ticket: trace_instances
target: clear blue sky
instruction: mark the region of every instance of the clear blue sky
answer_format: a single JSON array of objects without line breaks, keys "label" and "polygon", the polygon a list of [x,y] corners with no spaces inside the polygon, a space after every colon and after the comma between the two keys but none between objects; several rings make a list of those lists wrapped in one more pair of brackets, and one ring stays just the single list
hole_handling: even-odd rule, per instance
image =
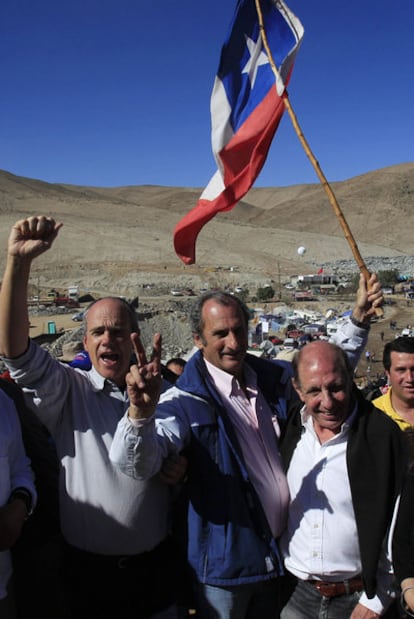
[{"label": "clear blue sky", "polygon": [[[210,140],[210,95],[222,45],[237,3],[232,0],[8,0],[0,0],[0,168],[19,175],[54,182],[102,186],[138,185],[143,184],[204,187],[215,171]],[[329,181],[342,180],[383,167],[413,160],[414,42],[414,0],[288,0],[288,4],[301,20],[306,31],[289,88],[290,99],[304,133]],[[267,162],[254,186],[274,186],[319,182],[298,140],[286,113],[271,147]]]}]

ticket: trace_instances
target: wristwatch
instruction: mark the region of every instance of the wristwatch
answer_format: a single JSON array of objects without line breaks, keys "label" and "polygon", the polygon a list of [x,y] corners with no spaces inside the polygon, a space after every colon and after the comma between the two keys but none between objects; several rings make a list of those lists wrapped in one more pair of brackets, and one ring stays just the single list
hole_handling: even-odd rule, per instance
[{"label": "wristwatch", "polygon": [[19,499],[24,502],[27,512],[26,518],[30,516],[33,510],[33,499],[32,495],[28,489],[24,487],[16,487],[11,493],[7,503],[10,503],[16,499]]}]

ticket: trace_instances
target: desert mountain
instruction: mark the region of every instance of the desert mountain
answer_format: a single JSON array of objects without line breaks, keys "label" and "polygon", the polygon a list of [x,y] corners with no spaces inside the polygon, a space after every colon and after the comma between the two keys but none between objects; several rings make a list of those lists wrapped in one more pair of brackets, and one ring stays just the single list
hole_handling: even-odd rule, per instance
[{"label": "desert mountain", "polygon": [[[36,261],[32,274],[43,285],[60,287],[76,283],[85,289],[131,295],[144,282],[161,281],[170,287],[178,285],[194,287],[195,280],[222,285],[215,269],[232,267],[231,276],[235,281],[254,278],[258,281],[274,277],[278,271],[283,276],[300,271],[311,272],[321,263],[353,257],[338,220],[320,183],[282,187],[254,188],[232,211],[219,215],[203,228],[197,242],[197,265],[184,266],[174,252],[172,241],[173,228],[180,218],[196,204],[202,189],[155,186],[134,186],[107,188],[54,184],[18,176],[0,170],[0,269],[4,270],[5,248],[10,227],[18,219],[33,214],[51,215],[64,224],[52,250]],[[413,245],[414,213],[414,163],[404,163],[358,176],[345,181],[332,183],[333,190],[363,257],[394,257],[414,254]],[[297,253],[298,245],[304,245],[308,250],[302,259]]]}]

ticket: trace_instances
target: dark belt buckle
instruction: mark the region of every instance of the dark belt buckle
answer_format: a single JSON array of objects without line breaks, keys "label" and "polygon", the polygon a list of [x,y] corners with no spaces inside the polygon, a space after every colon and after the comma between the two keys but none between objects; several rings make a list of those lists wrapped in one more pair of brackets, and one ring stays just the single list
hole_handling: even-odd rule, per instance
[{"label": "dark belt buckle", "polygon": [[123,569],[127,568],[128,564],[128,557],[126,556],[121,556],[123,557],[119,557],[117,561],[117,566],[119,569]]},{"label": "dark belt buckle", "polygon": [[336,583],[325,583],[320,587],[320,592],[326,597],[336,597],[338,588]]},{"label": "dark belt buckle", "polygon": [[343,593],[343,589],[341,592],[338,583],[318,582],[317,581],[312,583],[313,585],[319,592],[322,596],[330,598],[331,597],[335,597]]}]

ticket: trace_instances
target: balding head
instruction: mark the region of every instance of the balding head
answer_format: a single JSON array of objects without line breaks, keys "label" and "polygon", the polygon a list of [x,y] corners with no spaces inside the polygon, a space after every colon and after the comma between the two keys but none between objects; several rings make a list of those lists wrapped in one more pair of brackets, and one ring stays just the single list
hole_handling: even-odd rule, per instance
[{"label": "balding head", "polygon": [[293,377],[296,384],[300,386],[300,380],[301,368],[313,366],[317,367],[323,359],[330,360],[331,364],[338,369],[343,376],[351,380],[352,370],[349,364],[348,358],[343,349],[332,343],[322,340],[317,340],[309,343],[300,350],[292,362],[293,370]]},{"label": "balding head", "polygon": [[307,413],[313,417],[316,432],[322,431],[325,438],[339,432],[342,424],[352,411],[352,373],[345,352],[337,346],[325,341],[316,341],[308,344],[300,350],[293,362],[294,372],[293,384],[300,398],[304,402]]}]

